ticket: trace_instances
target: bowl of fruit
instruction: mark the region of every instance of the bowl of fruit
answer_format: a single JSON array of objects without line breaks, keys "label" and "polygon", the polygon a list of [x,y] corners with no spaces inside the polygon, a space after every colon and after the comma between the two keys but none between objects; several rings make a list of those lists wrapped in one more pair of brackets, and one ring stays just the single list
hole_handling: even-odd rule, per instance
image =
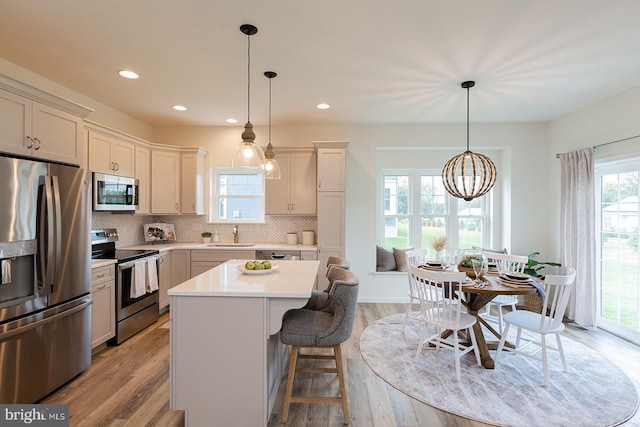
[{"label": "bowl of fruit", "polygon": [[274,272],[278,269],[278,265],[268,260],[251,260],[237,266],[238,270],[244,274],[254,275],[267,274]]}]

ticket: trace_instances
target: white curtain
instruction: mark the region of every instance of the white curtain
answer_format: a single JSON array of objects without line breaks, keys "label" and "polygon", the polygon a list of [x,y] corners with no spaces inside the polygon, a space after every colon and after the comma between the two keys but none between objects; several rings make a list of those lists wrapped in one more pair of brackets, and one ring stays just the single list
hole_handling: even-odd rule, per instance
[{"label": "white curtain", "polygon": [[561,201],[560,242],[561,256],[560,260],[563,266],[576,268],[577,273],[575,287],[567,309],[567,317],[584,327],[592,328],[596,326],[597,316],[597,296],[595,270],[596,259],[595,224],[594,149],[590,147],[582,150],[561,154]]}]

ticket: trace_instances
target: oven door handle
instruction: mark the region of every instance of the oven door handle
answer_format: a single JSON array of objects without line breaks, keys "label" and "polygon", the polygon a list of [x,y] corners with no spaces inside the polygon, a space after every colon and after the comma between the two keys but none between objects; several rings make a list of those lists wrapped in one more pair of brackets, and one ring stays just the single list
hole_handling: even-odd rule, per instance
[{"label": "oven door handle", "polygon": [[157,256],[150,256],[152,257],[143,258],[133,261],[127,262],[120,264],[118,264],[118,271],[120,271],[131,268],[135,265],[136,262],[144,260],[147,261],[152,260],[156,260],[156,261],[161,257]]}]

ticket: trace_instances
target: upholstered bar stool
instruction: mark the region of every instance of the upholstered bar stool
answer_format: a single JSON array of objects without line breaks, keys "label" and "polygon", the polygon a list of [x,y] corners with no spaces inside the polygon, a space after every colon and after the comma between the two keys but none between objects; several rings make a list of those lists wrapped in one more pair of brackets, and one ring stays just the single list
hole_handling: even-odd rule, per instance
[{"label": "upholstered bar stool", "polygon": [[[296,309],[287,311],[284,316],[280,336],[281,342],[291,346],[288,375],[284,404],[283,417],[283,423],[287,423],[291,403],[341,403],[343,412],[344,424],[349,424],[349,413],[341,346],[351,335],[354,323],[359,283],[357,276],[350,271],[338,268],[334,268],[340,277],[335,279],[329,294],[329,302],[327,307],[322,310]],[[340,391],[338,396],[292,396],[295,373],[331,373],[336,374],[338,378]],[[335,367],[297,367],[298,359],[334,360]],[[311,349],[333,349],[333,354],[317,354],[302,352],[304,348]]]},{"label": "upholstered bar stool", "polygon": [[326,276],[329,282],[327,287],[323,290],[313,290],[308,302],[303,308],[306,309],[322,309],[326,307],[328,303],[328,295],[335,279],[336,275],[336,268],[349,270],[350,264],[346,259],[335,256],[329,256],[327,260],[327,271]]}]

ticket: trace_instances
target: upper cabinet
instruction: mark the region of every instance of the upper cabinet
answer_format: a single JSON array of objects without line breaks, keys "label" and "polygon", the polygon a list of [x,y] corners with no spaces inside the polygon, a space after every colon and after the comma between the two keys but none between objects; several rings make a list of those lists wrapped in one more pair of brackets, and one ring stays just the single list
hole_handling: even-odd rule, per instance
[{"label": "upper cabinet", "polygon": [[180,153],[176,151],[154,150],[151,155],[151,212],[154,214],[180,214],[180,166],[181,162]]},{"label": "upper cabinet", "polygon": [[328,146],[336,143],[313,143],[317,146],[318,166],[317,188],[319,192],[332,191],[345,191],[345,160],[346,152],[345,147]]},{"label": "upper cabinet", "polygon": [[88,139],[89,160],[88,164],[91,171],[121,176],[130,177],[135,177],[135,144],[122,139],[91,130],[90,129]]},{"label": "upper cabinet", "polygon": [[33,157],[42,160],[56,161],[69,164],[83,165],[85,153],[85,147],[82,130],[82,119],[92,111],[84,107],[0,75],[0,151],[23,156]]},{"label": "upper cabinet", "polygon": [[205,182],[205,158],[207,153],[204,149],[195,148],[185,152],[189,149],[184,149],[181,154],[181,212],[187,214],[196,214],[201,215],[205,214],[204,186]]},{"label": "upper cabinet", "polygon": [[265,180],[265,214],[270,215],[284,215],[288,214],[305,215],[316,215],[316,153],[311,149],[300,149],[292,152],[278,151],[275,155],[281,170],[281,180]]},{"label": "upper cabinet", "polygon": [[138,194],[139,196],[139,206],[136,213],[141,214],[147,214],[151,213],[151,150],[145,146],[136,145],[135,150],[135,172],[134,177],[139,180]]}]

